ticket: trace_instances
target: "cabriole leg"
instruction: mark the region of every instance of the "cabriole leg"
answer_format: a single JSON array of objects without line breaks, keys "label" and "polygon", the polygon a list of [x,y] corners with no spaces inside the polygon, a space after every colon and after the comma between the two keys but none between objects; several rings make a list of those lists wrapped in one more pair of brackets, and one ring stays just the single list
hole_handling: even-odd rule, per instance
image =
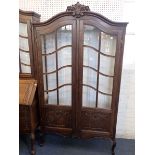
[{"label": "cabriole leg", "polygon": [[116,139],[112,140],[112,155],[115,155],[115,150],[116,144],[116,140],[114,140]]},{"label": "cabriole leg", "polygon": [[35,155],[35,133],[33,131],[31,134],[31,155]]},{"label": "cabriole leg", "polygon": [[39,145],[42,146],[44,145],[44,134],[42,128],[40,128],[39,137],[40,135],[39,140],[40,138],[39,142]]}]

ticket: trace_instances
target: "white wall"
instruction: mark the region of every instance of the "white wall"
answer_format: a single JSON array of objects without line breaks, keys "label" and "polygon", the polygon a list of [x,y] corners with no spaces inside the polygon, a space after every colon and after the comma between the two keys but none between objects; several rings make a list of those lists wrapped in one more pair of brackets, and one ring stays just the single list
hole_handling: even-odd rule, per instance
[{"label": "white wall", "polygon": [[[135,0],[79,0],[80,4],[88,5],[92,11],[97,12],[112,20],[117,21],[122,21],[129,22],[127,29],[125,46],[124,55],[122,78],[120,96],[118,115],[117,131],[116,135],[117,137],[134,139],[135,137],[135,103],[134,98],[135,94],[134,90],[135,82],[134,84],[135,70],[134,66],[135,64],[134,56],[135,54],[134,45],[136,40],[135,39],[135,7],[134,9],[135,4]],[[19,3],[19,8],[23,10],[31,10],[41,14],[41,21],[44,21],[48,19],[57,13],[65,11],[67,6],[74,4],[78,1],[75,0],[20,0]]]}]

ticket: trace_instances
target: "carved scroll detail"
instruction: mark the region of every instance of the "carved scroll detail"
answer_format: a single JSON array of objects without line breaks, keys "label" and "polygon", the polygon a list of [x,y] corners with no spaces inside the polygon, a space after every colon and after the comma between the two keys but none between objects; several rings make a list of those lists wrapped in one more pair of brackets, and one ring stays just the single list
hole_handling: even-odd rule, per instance
[{"label": "carved scroll detail", "polygon": [[75,5],[69,6],[67,7],[66,11],[69,12],[73,12],[72,15],[77,18],[81,18],[79,17],[84,16],[84,12],[89,11],[90,11],[89,6],[81,5],[78,1]]}]

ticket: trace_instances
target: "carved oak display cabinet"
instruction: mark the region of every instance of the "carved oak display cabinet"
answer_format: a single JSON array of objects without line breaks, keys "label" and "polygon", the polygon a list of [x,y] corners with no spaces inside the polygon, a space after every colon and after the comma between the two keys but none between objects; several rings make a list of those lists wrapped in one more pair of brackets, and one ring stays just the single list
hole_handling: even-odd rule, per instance
[{"label": "carved oak display cabinet", "polygon": [[120,87],[122,64],[125,35],[127,23],[114,22],[97,13],[90,11],[89,7],[78,3],[68,7],[66,11],[58,14],[55,16],[44,22],[38,23],[33,23],[33,31],[34,59],[38,85],[38,94],[40,106],[40,114],[41,116],[40,125],[42,133],[52,132],[67,135],[71,135],[74,137],[81,137],[85,138],[100,137],[112,139],[113,144],[112,147],[112,154],[114,154],[114,149],[116,144],[115,139],[117,116]]}]

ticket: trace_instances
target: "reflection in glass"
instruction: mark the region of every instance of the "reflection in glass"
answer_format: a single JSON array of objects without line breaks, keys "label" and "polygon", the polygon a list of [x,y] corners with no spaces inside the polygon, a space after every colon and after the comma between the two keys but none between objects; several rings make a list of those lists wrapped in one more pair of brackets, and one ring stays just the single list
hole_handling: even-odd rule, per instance
[{"label": "reflection in glass", "polygon": [[59,105],[71,105],[71,86],[63,86],[65,87],[61,87],[59,90]]},{"label": "reflection in glass", "polygon": [[[50,74],[47,75],[47,80],[48,80],[47,85],[48,85],[48,89],[50,89],[51,90],[56,88],[56,73]],[[44,75],[44,81],[46,81],[46,75]],[[46,82],[45,83],[46,83]]]},{"label": "reflection in glass", "polygon": [[70,45],[72,44],[72,25],[68,25],[64,26],[58,29],[57,32],[57,48],[59,48],[63,46]]},{"label": "reflection in glass", "polygon": [[[43,73],[45,73],[47,69],[47,73],[52,72],[56,70],[56,54],[54,53],[55,54],[44,56],[42,56],[43,69]],[[46,70],[45,71],[46,62],[47,64]]]},{"label": "reflection in glass", "polygon": [[100,75],[99,76],[99,91],[103,92],[104,93],[112,94],[113,80],[113,78]]},{"label": "reflection in glass", "polygon": [[51,53],[54,51],[55,51],[55,36],[54,31],[53,33],[47,34],[43,36],[41,36],[42,50],[42,54],[46,54]]},{"label": "reflection in glass", "polygon": [[20,51],[20,62],[25,64],[30,65],[30,54],[25,52]]},{"label": "reflection in glass", "polygon": [[96,105],[96,91],[91,88],[84,86],[83,85],[83,89],[82,102],[82,106],[85,107],[95,107]]},{"label": "reflection in glass", "polygon": [[24,73],[31,73],[31,69],[30,66],[26,66],[22,64],[21,65],[21,72]]},{"label": "reflection in glass", "polygon": [[113,76],[114,74],[114,69],[115,59],[112,57],[110,57],[104,56],[100,54],[100,72],[104,74]]},{"label": "reflection in glass", "polygon": [[102,32],[101,33],[101,52],[112,56],[115,56],[116,48],[116,37],[114,36],[109,35]]},{"label": "reflection in glass", "polygon": [[47,96],[48,98],[48,104],[56,105],[57,103],[57,91],[51,91],[53,92],[48,92],[48,94],[45,93],[44,97],[45,95],[45,101],[47,101]]},{"label": "reflection in glass", "polygon": [[19,37],[19,48],[26,51],[29,51],[29,47],[28,40],[27,38],[23,38]]},{"label": "reflection in glass", "polygon": [[98,61],[98,53],[94,51],[94,50],[90,48],[84,47],[84,53],[83,51],[84,54],[83,65],[89,66],[94,68],[97,69]]},{"label": "reflection in glass", "polygon": [[70,84],[71,82],[71,67],[68,67],[64,68],[58,71],[58,77],[59,83],[58,81],[59,86],[63,85],[64,84]]},{"label": "reflection in glass", "polygon": [[27,28],[27,24],[25,23],[19,23],[19,33],[21,36],[28,37]]},{"label": "reflection in glass", "polygon": [[83,67],[83,84],[86,84],[91,86],[95,88],[96,88],[97,80],[97,72],[96,72],[93,70],[89,68]]},{"label": "reflection in glass", "polygon": [[98,108],[111,109],[111,103],[112,97],[107,95],[104,95],[100,93],[98,93]]},{"label": "reflection in glass", "polygon": [[58,51],[58,68],[59,68],[66,65],[71,65],[71,47],[66,47],[68,48],[64,48]]},{"label": "reflection in glass", "polygon": [[88,25],[84,25],[84,45],[87,45],[93,47],[97,49],[99,48],[99,38],[100,30],[93,26]]}]

